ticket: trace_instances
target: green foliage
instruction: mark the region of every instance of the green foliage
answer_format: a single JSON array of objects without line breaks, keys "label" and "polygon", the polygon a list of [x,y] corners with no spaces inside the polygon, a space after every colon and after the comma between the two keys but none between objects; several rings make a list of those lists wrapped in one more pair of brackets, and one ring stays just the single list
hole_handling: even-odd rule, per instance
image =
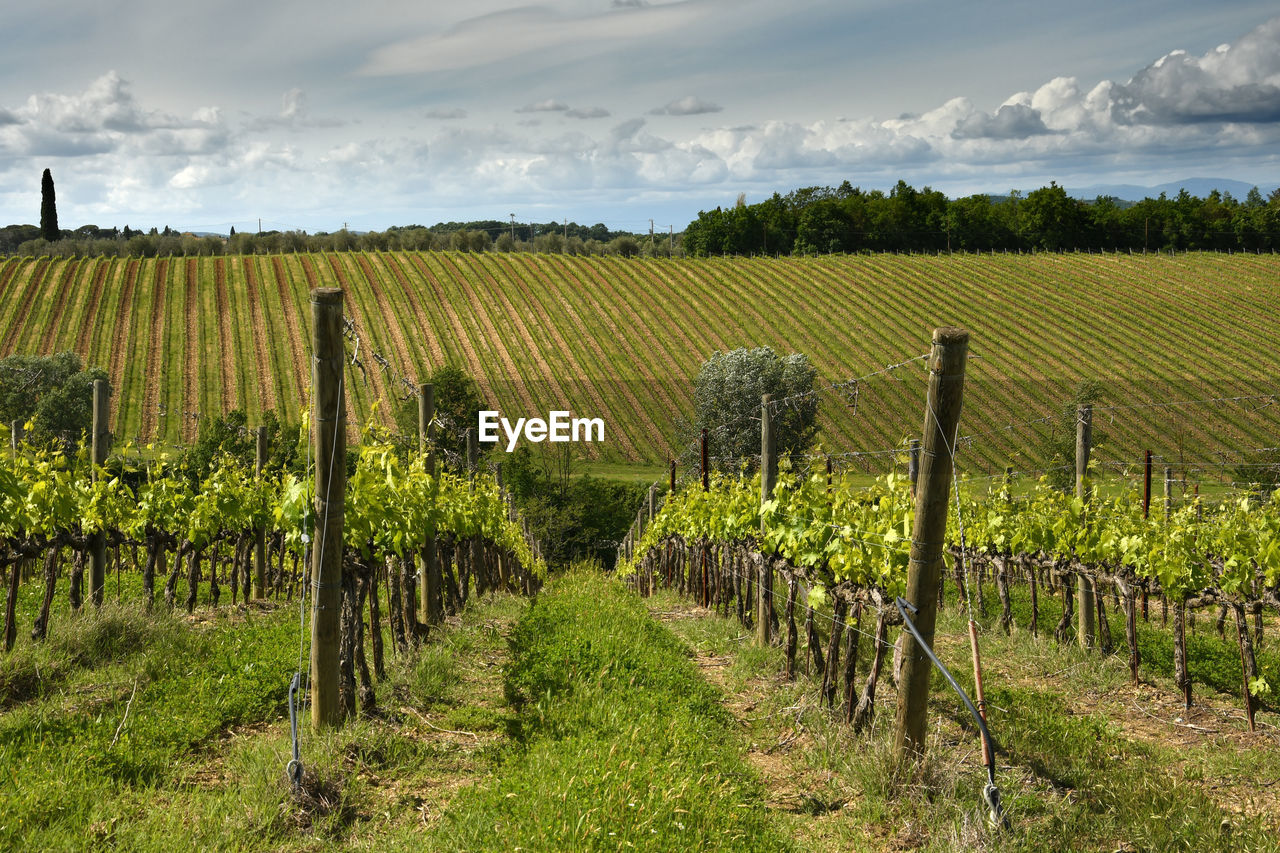
[{"label": "green foliage", "polygon": [[696,379],[694,395],[695,417],[693,424],[680,424],[681,441],[686,447],[684,461],[686,465],[698,465],[698,443],[702,429],[708,429],[708,454],[716,458],[712,467],[719,470],[737,470],[745,457],[760,456],[760,409],[762,394],[772,394],[775,400],[788,402],[775,407],[773,424],[778,438],[778,456],[803,454],[808,450],[817,432],[818,397],[812,393],[817,372],[805,355],[796,353],[781,358],[770,346],[714,353],[702,366]]},{"label": "green foliage", "polygon": [[926,252],[965,251],[1175,250],[1264,251],[1280,246],[1280,199],[1263,200],[1259,192],[1251,192],[1244,203],[1215,191],[1200,200],[1184,190],[1173,200],[1163,195],[1124,205],[1106,196],[1087,202],[1072,198],[1054,181],[1023,196],[1018,190],[998,199],[982,194],[952,200],[926,186],[919,191],[900,180],[889,193],[852,187],[846,181],[839,187],[805,187],[758,204],[701,212],[685,229],[684,246],[690,256],[908,251]]},{"label": "green foliage", "polygon": [[647,487],[639,483],[626,483],[586,475],[576,476],[572,470],[572,458],[547,450],[536,456],[526,445],[503,457],[504,482],[536,538],[544,543],[544,556],[551,565],[566,565],[575,560],[599,560],[609,565],[616,555],[615,543],[623,538],[647,494]]},{"label": "green foliage", "polygon": [[[1040,467],[1048,469],[1047,476],[1050,485],[1064,491],[1074,490],[1078,410],[1080,406],[1095,405],[1101,400],[1103,391],[1101,384],[1095,380],[1081,380],[1076,386],[1070,399],[1063,404],[1042,434],[1040,453]],[[1106,431],[1100,428],[1100,420],[1096,416],[1091,423],[1091,449],[1105,445],[1108,436]]]},{"label": "green foliage", "polygon": [[84,369],[78,355],[73,352],[64,352],[49,356],[13,355],[0,360],[0,418],[6,426],[16,419],[24,424],[30,422],[35,430],[34,440],[55,442],[65,448],[73,448],[92,427],[92,386],[95,379],[107,379],[106,372],[100,368]]},{"label": "green foliage", "polygon": [[[478,413],[484,406],[476,381],[458,366],[445,364],[437,367],[426,381],[434,386],[435,421],[435,443],[437,448],[443,451],[446,458],[465,458],[466,450],[465,430],[478,428]],[[403,445],[414,449],[418,447],[419,424],[418,397],[412,396],[399,402],[394,409],[396,427]],[[479,450],[482,456],[489,448],[481,443]]]},{"label": "green foliage", "polygon": [[49,169],[45,169],[42,176],[42,197],[40,223],[40,232],[42,239],[52,242],[60,240],[61,234],[58,224],[54,183]]},{"label": "green foliage", "polygon": [[[238,409],[217,417],[202,416],[198,425],[196,442],[181,456],[180,465],[187,470],[194,481],[198,482],[208,476],[222,457],[231,457],[251,470],[256,464],[256,432],[249,428],[246,412]],[[301,449],[305,437],[301,426],[282,423],[274,410],[268,410],[263,417],[263,426],[267,427],[268,455],[266,469],[267,475],[278,475],[285,472],[300,474],[305,463]]]}]

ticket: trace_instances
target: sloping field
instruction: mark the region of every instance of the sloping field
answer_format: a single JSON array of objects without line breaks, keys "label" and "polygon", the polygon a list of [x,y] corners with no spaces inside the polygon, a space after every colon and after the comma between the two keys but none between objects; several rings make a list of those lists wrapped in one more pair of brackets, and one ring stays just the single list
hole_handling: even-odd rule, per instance
[{"label": "sloping field", "polygon": [[[268,407],[297,419],[309,385],[308,287],[337,284],[348,291],[346,310],[360,334],[363,372],[352,368],[347,397],[352,423],[364,422],[375,400],[400,395],[438,364],[455,363],[477,378],[488,400],[513,418],[564,408],[605,419],[607,442],[596,455],[614,461],[662,461],[677,450],[674,421],[691,410],[691,379],[712,351],[763,345],[808,354],[825,384],[865,376],[856,386],[822,394],[822,442],[827,451],[885,451],[921,428],[925,371],[921,360],[880,374],[880,369],[925,354],[934,325],[961,324],[973,332],[962,432],[961,460],[975,471],[1034,465],[1025,448],[1046,425],[1027,423],[1054,413],[1082,378],[1105,385],[1094,426],[1108,434],[1100,455],[1133,460],[1147,447],[1172,460],[1231,460],[1216,453],[1280,444],[1280,407],[1259,396],[1277,393],[1274,318],[1280,314],[1280,258],[1244,255],[831,256],[813,259],[632,260],[548,255],[397,252],[181,259],[54,260],[11,257],[0,262],[0,355],[73,349],[112,375],[114,429],[119,437],[180,443],[194,436],[194,415],[243,406],[252,422]],[[886,456],[858,461],[876,470]]]}]

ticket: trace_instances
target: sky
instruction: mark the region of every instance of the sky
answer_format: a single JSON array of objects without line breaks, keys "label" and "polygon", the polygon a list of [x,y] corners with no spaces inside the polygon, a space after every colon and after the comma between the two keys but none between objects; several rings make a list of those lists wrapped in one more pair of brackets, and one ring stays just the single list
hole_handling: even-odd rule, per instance
[{"label": "sky", "polygon": [[599,222],[621,230],[682,230],[699,211],[815,184],[887,189],[900,178],[959,196],[1046,185],[1154,184],[1207,175],[1265,185],[1280,182],[1280,22],[1274,2],[1229,2],[1076,0],[1071,3],[905,0],[552,0],[531,6],[491,0],[464,3],[312,0],[306,6],[229,0],[190,4],[162,0],[52,0],[8,10],[0,37],[0,223],[38,222],[41,171],[52,169],[63,228],[91,224],[222,232],[263,228],[327,231],[480,219]]}]

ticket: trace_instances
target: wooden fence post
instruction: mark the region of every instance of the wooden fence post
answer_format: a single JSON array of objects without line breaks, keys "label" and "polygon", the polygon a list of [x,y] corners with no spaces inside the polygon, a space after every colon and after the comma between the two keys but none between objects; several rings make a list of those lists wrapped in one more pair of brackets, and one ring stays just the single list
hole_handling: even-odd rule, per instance
[{"label": "wooden fence post", "polygon": [[[777,437],[773,426],[771,409],[772,395],[764,393],[761,404],[761,504],[771,501],[777,478]],[[772,639],[772,604],[773,572],[769,559],[762,554],[759,564],[759,575],[757,583],[756,618],[756,639],[759,646],[768,646]],[[762,519],[762,534],[764,531],[764,524]]]},{"label": "wooden fence post", "polygon": [[[420,609],[426,622],[434,623],[443,617],[442,577],[439,569],[435,531],[433,523],[426,535],[421,553],[421,562],[418,584]],[[426,471],[434,480],[437,469],[434,445],[435,433],[434,419],[435,415],[434,384],[428,383],[419,385],[419,451],[427,454]]]},{"label": "wooden fence post", "polygon": [[11,423],[11,449],[16,452],[23,436],[23,425],[20,419],[14,419]]},{"label": "wooden fence post", "polygon": [[[1076,497],[1087,503],[1089,497],[1089,484],[1087,480],[1087,470],[1091,446],[1091,427],[1092,405],[1078,406],[1077,415],[1076,465]],[[1089,648],[1095,646],[1095,611],[1094,592],[1091,579],[1081,572],[1077,577],[1077,593],[1078,641],[1082,647]]]},{"label": "wooden fence post", "polygon": [[313,588],[311,654],[312,684],[312,730],[341,725],[343,716],[339,696],[339,631],[342,606],[343,542],[346,472],[346,416],[343,391],[345,362],[342,333],[342,290],[338,288],[317,288],[311,292],[313,351],[312,421],[316,466],[315,527],[313,532],[311,579]]},{"label": "wooden fence post", "polygon": [[[255,530],[254,555],[255,572],[252,594],[255,599],[262,599],[266,597],[267,558],[266,553],[266,530],[264,525]],[[268,436],[266,426],[258,426],[256,433],[256,447],[255,472],[260,480],[267,464],[268,458]]]},{"label": "wooden fence post", "polygon": [[911,494],[913,498],[915,497],[919,472],[920,460],[920,450],[921,444],[919,439],[911,439],[910,444],[908,466],[908,472],[911,488]]},{"label": "wooden fence post", "polygon": [[[929,362],[930,374],[923,433],[923,449],[913,527],[906,598],[918,609],[913,620],[925,644],[933,645],[936,621],[938,580],[942,569],[942,558],[953,472],[953,452],[962,402],[969,333],[961,328],[935,328]],[[895,749],[900,764],[917,762],[925,755],[926,717],[932,663],[913,636],[909,636],[904,647],[904,664],[896,716]]]},{"label": "wooden fence post", "polygon": [[[708,546],[704,540],[701,546],[701,586],[700,603],[705,607],[709,606],[709,561]],[[703,492],[709,491],[708,429],[704,427],[701,431],[700,458],[701,478]]]},{"label": "wooden fence post", "polygon": [[[472,568],[471,573],[475,582],[477,596],[489,590],[487,574],[483,571],[483,545],[479,535],[471,537],[470,550]],[[470,491],[475,493],[479,454],[478,427],[468,427],[466,435],[467,449],[467,462],[470,485]]]},{"label": "wooden fence post", "polygon": [[[109,400],[109,386],[106,380],[98,379],[93,381],[92,392],[92,434],[91,457],[93,466],[92,479],[95,483],[99,477],[99,467],[105,464],[108,454],[110,438],[108,430]],[[92,535],[90,542],[90,590],[92,600],[95,606],[102,606],[104,593],[106,564],[106,533],[101,531]]]}]

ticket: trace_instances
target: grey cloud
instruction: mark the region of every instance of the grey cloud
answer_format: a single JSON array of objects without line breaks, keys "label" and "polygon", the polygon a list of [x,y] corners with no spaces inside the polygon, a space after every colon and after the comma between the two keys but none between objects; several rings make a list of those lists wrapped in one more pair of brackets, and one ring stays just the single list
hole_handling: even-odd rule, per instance
[{"label": "grey cloud", "polygon": [[25,105],[12,111],[3,111],[4,119],[0,121],[0,150],[13,155],[79,156],[101,154],[119,150],[152,155],[203,153],[219,149],[229,142],[230,134],[218,109],[203,108],[190,119],[182,119],[159,111],[142,109],[129,89],[129,83],[112,70],[92,81],[84,91],[72,94],[42,93],[30,96]]},{"label": "grey cloud", "polygon": [[648,111],[653,115],[664,115],[683,116],[713,113],[722,111],[723,107],[717,104],[705,101],[691,95],[671,102],[667,104]]},{"label": "grey cloud", "polygon": [[959,121],[951,135],[954,139],[1023,139],[1052,132],[1044,124],[1040,111],[1022,104],[1007,104],[1000,107],[994,115],[981,112],[969,116]]},{"label": "grey cloud", "polygon": [[310,116],[306,93],[301,89],[295,87],[283,93],[281,112],[276,116],[263,116],[252,119],[245,126],[247,130],[257,132],[277,128],[282,128],[296,131],[346,126],[347,122],[338,118]]},{"label": "grey cloud", "polygon": [[554,99],[547,99],[534,103],[527,104],[515,110],[518,113],[545,112],[562,112],[570,110],[568,105]]},{"label": "grey cloud", "polygon": [[565,114],[569,117],[581,119],[590,119],[607,117],[611,115],[610,111],[601,107],[591,107],[589,108],[575,108],[567,110]]},{"label": "grey cloud", "polygon": [[431,119],[448,120],[465,119],[468,115],[467,110],[460,108],[438,108],[427,111],[425,116]]},{"label": "grey cloud", "polygon": [[1229,122],[1268,124],[1280,121],[1280,17],[1260,25],[1231,45],[1223,45],[1198,58],[1181,51],[1173,51],[1140,71],[1126,83],[1113,85],[1111,115],[1118,124],[1166,125]]}]

